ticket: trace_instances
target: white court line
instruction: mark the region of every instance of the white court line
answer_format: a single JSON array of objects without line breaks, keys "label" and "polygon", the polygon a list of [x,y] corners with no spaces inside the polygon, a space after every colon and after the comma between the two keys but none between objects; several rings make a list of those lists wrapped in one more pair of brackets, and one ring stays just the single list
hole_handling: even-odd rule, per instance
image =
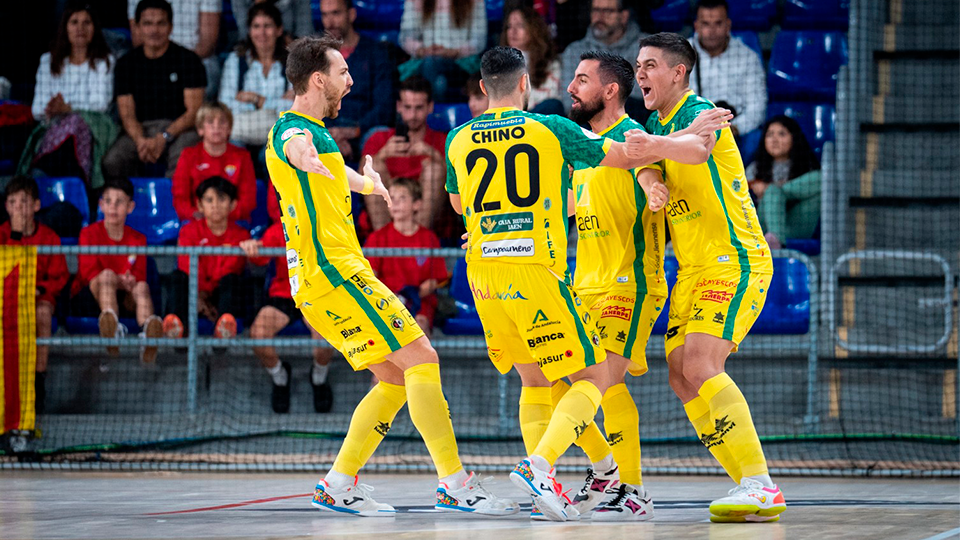
[{"label": "white court line", "polygon": [[944,540],[948,538],[955,537],[960,537],[960,528],[956,528],[933,536],[922,539],[923,540]]}]

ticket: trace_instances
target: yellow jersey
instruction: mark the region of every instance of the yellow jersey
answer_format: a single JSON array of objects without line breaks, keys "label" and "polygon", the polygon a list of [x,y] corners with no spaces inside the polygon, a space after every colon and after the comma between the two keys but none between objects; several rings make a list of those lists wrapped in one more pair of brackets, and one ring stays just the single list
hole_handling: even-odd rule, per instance
[{"label": "yellow jersey", "polygon": [[467,262],[492,261],[511,264],[537,264],[545,266],[562,278],[566,278],[567,236],[567,194],[570,187],[568,164],[579,161],[591,166],[598,165],[613,142],[583,129],[568,119],[553,115],[539,115],[507,107],[492,109],[449,133],[446,144],[447,175],[446,188],[449,193],[460,195],[463,213],[470,240],[466,255]]},{"label": "yellow jersey", "polygon": [[[588,167],[577,161],[573,178],[578,235],[577,254],[577,266],[574,278],[574,286],[578,293],[591,294],[622,287],[657,296],[667,296],[667,285],[663,270],[664,219],[662,210],[654,214],[648,209],[646,196],[636,179],[640,169],[630,171],[611,167]],[[643,126],[624,114],[617,122],[598,134],[620,142],[625,140],[625,132],[632,129],[645,130]],[[651,168],[660,172],[660,166],[656,164],[642,168]]]},{"label": "yellow jersey", "polygon": [[[682,273],[713,265],[737,265],[742,272],[773,273],[771,254],[758,221],[756,210],[749,195],[742,159],[731,131],[727,128],[717,132],[717,142],[706,162],[698,165],[687,165],[668,160],[662,161],[666,184],[670,192],[670,200],[665,209],[674,249]],[[653,134],[665,136],[688,127],[701,111],[715,108],[711,102],[688,91],[668,115],[661,119],[655,110],[647,122],[648,131]]]},{"label": "yellow jersey", "polygon": [[[286,256],[292,296],[298,306],[330,291],[361,270],[370,267],[362,253],[351,214],[351,194],[342,157],[336,144],[321,120],[293,111],[285,111],[269,132],[266,151],[267,168],[280,200],[282,226],[286,243]],[[285,146],[296,137],[304,137],[309,130],[320,159],[333,175],[334,179],[302,171],[292,166],[285,155]]]}]

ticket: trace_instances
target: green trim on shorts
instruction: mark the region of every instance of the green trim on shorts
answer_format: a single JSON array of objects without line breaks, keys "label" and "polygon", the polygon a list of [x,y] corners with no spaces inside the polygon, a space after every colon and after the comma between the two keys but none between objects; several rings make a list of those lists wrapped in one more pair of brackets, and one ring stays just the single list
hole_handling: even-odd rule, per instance
[{"label": "green trim on shorts", "polygon": [[564,299],[570,312],[574,318],[580,342],[584,349],[585,355],[585,366],[591,366],[596,364],[596,359],[593,348],[593,344],[587,336],[581,320],[569,290],[564,282],[557,280],[561,295]]},{"label": "green trim on shorts", "polygon": [[648,295],[644,292],[638,291],[633,312],[631,319],[630,329],[624,347],[624,352],[623,356],[626,358],[631,359],[629,353],[631,353],[635,343],[638,330],[640,315],[642,313],[643,303]]},{"label": "green trim on shorts", "polygon": [[751,273],[750,274],[749,267],[746,269],[742,269],[736,292],[729,306],[723,331],[722,338],[732,341],[735,328],[735,323],[743,297],[747,289]]},{"label": "green trim on shorts", "polygon": [[343,283],[345,290],[351,295],[373,324],[392,351],[398,351],[401,347],[400,343],[366,297],[364,293],[358,289],[354,283],[348,280]]}]

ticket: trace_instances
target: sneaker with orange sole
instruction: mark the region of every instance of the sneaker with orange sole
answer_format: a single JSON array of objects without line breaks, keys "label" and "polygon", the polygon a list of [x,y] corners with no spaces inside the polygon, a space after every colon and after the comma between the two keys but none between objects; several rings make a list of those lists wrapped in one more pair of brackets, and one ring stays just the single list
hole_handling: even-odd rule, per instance
[{"label": "sneaker with orange sole", "polygon": [[237,334],[237,322],[234,316],[226,312],[225,314],[221,315],[217,321],[214,328],[214,337],[222,339],[227,339],[235,337]]},{"label": "sneaker with orange sole", "polygon": [[178,339],[183,337],[184,333],[184,327],[180,318],[174,314],[169,314],[163,319],[162,326],[163,337]]}]

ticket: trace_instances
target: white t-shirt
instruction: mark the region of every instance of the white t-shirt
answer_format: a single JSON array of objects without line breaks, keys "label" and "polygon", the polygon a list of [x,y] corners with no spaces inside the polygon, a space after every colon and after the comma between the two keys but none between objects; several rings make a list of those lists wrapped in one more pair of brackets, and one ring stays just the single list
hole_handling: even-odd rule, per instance
[{"label": "white t-shirt", "polygon": [[[173,14],[173,25],[171,40],[190,50],[194,50],[199,42],[200,25],[199,25],[200,13],[221,13],[221,0],[168,0],[172,6]],[[134,21],[138,0],[128,0],[128,18]]]},{"label": "white t-shirt", "polygon": [[88,62],[78,65],[72,65],[67,57],[60,74],[55,77],[51,72],[51,53],[42,54],[36,76],[36,84],[32,110],[33,116],[38,120],[43,119],[46,106],[55,95],[60,93],[73,110],[81,110],[99,112],[106,112],[113,98],[113,72],[116,62],[112,55],[108,62],[100,60],[95,63],[96,68],[92,70]]}]

